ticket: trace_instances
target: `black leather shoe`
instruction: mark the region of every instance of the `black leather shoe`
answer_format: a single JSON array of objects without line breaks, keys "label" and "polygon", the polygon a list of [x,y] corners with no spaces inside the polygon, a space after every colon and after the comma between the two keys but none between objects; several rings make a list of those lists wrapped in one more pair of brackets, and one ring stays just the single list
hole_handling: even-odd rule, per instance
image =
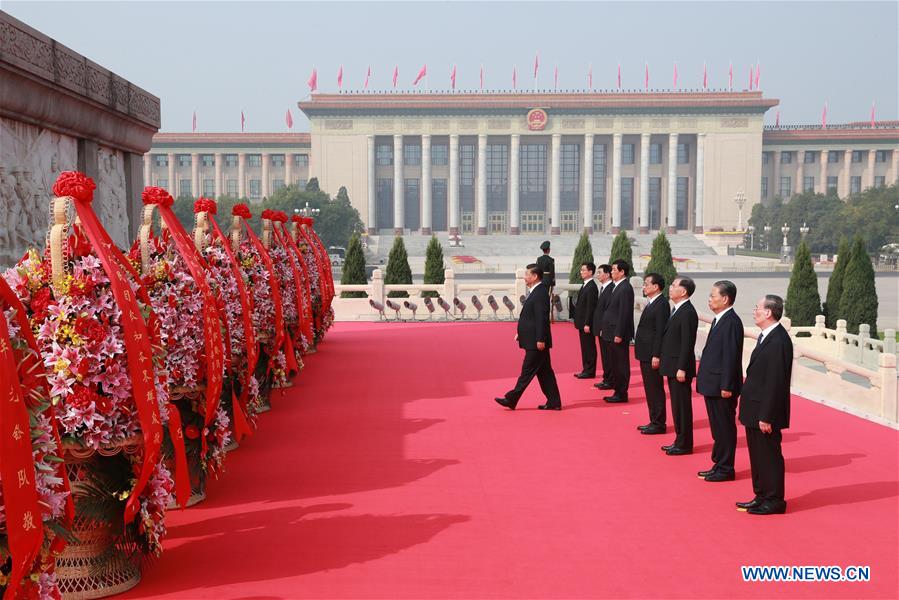
[{"label": "black leather shoe", "polygon": [[573,375],[575,376],[573,377],[580,379],[591,379],[595,377],[595,375],[593,375],[585,373],[577,373]]},{"label": "black leather shoe", "polygon": [[676,447],[675,446],[674,444],[669,444],[671,445],[665,445],[661,446],[661,450],[666,452]]},{"label": "black leather shoe", "polygon": [[693,453],[693,449],[685,449],[674,447],[666,451],[666,454],[670,456],[681,455],[689,455]]},{"label": "black leather shoe", "polygon": [[752,508],[755,508],[761,505],[762,503],[761,499],[755,497],[753,500],[746,502],[737,502],[735,503],[737,510],[745,512]]},{"label": "black leather shoe", "polygon": [[495,400],[498,404],[511,410],[515,410],[516,405],[512,403],[504,397],[496,397]]},{"label": "black leather shoe", "polygon": [[539,411],[540,410],[552,410],[559,411],[562,409],[561,405],[555,405],[543,404],[538,406]]},{"label": "black leather shoe", "polygon": [[606,390],[613,389],[613,385],[605,381],[602,381],[593,385],[595,387],[601,390]]},{"label": "black leather shoe", "polygon": [[666,428],[658,426],[652,426],[640,431],[644,435],[658,435],[666,433]]},{"label": "black leather shoe", "polygon": [[716,482],[735,481],[735,473],[728,473],[717,471],[710,474],[704,478],[705,481],[710,482]]},{"label": "black leather shoe", "polygon": [[637,429],[641,431],[651,428],[653,426],[650,424],[646,424],[642,425],[639,425],[638,424]]},{"label": "black leather shoe", "polygon": [[784,514],[786,510],[786,503],[778,504],[767,502],[762,502],[757,506],[746,510],[750,514],[761,515]]},{"label": "black leather shoe", "polygon": [[703,479],[706,477],[715,473],[717,469],[713,466],[711,469],[707,470],[700,471],[697,473],[697,477],[701,479]]},{"label": "black leather shoe", "polygon": [[628,402],[627,397],[622,397],[615,395],[611,395],[613,396],[608,396],[604,398],[606,402],[611,403],[624,403]]}]

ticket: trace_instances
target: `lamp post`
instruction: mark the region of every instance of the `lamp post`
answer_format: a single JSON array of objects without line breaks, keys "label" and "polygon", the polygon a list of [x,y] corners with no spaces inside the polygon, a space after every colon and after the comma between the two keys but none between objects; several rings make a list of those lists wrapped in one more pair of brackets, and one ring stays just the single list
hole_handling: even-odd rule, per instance
[{"label": "lamp post", "polygon": [[773,228],[769,225],[771,224],[766,224],[763,229],[764,229],[765,235],[765,239],[766,251],[770,252],[770,233],[772,229]]},{"label": "lamp post", "polygon": [[310,208],[309,202],[306,200],[305,205],[302,209],[295,208],[294,211],[297,215],[301,213],[306,217],[315,216],[320,213],[320,208]]},{"label": "lamp post", "polygon": [[754,235],[755,227],[749,224],[748,229],[750,236],[750,250],[754,252]]},{"label": "lamp post", "polygon": [[790,227],[785,222],[781,230],[783,235],[782,248],[781,253],[783,262],[788,262],[790,255],[791,250],[789,245],[788,236],[790,231]]},{"label": "lamp post", "polygon": [[737,192],[734,200],[738,207],[739,212],[738,215],[738,230],[743,232],[742,219],[742,211],[744,204],[745,206],[746,198],[745,193],[741,190]]},{"label": "lamp post", "polygon": [[802,239],[803,240],[804,240],[810,229],[809,228],[805,222],[803,222],[803,224],[800,228],[800,232]]}]

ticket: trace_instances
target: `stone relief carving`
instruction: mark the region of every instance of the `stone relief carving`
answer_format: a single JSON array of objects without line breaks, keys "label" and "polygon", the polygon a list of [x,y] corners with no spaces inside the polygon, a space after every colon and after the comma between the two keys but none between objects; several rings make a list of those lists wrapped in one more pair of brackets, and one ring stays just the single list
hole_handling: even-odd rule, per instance
[{"label": "stone relief carving", "polygon": [[52,196],[52,186],[61,171],[75,169],[77,165],[77,141],[73,138],[41,128],[2,117],[0,121],[0,264],[8,265],[17,260],[29,246],[44,247],[49,221],[49,203]]},{"label": "stone relief carving", "polygon": [[129,244],[128,235],[128,223],[126,185],[122,152],[100,146],[97,151],[98,167],[98,179],[94,198],[94,208],[110,236],[119,247],[125,247]]}]

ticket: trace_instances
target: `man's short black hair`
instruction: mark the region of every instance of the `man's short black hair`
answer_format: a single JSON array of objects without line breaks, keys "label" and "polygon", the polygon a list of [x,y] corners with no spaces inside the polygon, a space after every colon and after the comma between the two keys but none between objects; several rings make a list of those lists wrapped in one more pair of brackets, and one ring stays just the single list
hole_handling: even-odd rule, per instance
[{"label": "man's short black hair", "polygon": [[661,274],[652,272],[654,273],[647,273],[644,278],[649,280],[651,284],[658,286],[660,290],[663,290],[665,285],[664,277]]},{"label": "man's short black hair", "polygon": [[680,282],[680,287],[682,287],[687,291],[688,297],[691,297],[695,291],[696,287],[695,283],[690,277],[686,276],[679,276],[674,280]]},{"label": "man's short black hair", "polygon": [[728,298],[728,306],[734,306],[737,294],[737,288],[735,284],[728,280],[721,280],[714,283],[713,286],[718,290],[719,294]]},{"label": "man's short black hair", "polygon": [[610,274],[611,272],[611,265],[607,264],[600,264],[598,268],[599,270],[605,272],[603,273]]},{"label": "man's short black hair", "polygon": [[530,272],[536,276],[539,281],[542,281],[543,276],[543,272],[542,268],[535,263],[530,263],[532,264],[527,265],[526,269]]},{"label": "man's short black hair", "polygon": [[584,262],[580,264],[582,265],[580,266],[585,267],[592,273],[590,274],[595,274],[596,270],[596,265],[592,262]]},{"label": "man's short black hair", "polygon": [[626,277],[630,274],[630,266],[628,262],[623,259],[616,259],[612,264],[616,266],[618,270],[623,272]]}]

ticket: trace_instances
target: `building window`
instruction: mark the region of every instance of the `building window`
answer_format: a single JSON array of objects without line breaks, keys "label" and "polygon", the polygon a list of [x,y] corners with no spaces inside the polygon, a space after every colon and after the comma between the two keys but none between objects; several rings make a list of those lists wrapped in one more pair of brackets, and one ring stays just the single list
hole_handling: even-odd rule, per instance
[{"label": "building window", "polygon": [[273,179],[272,182],[272,192],[276,192],[286,187],[285,185],[285,181],[282,179]]},{"label": "building window", "polygon": [[783,199],[788,199],[791,197],[792,187],[792,179],[789,175],[780,177],[779,196]]},{"label": "building window", "polygon": [[769,164],[770,158],[770,152],[764,152],[763,150],[762,155],[762,164],[765,165]]},{"label": "building window", "polygon": [[431,159],[432,165],[440,166],[444,166],[448,164],[448,147],[444,144],[436,144],[431,146]]},{"label": "building window", "polygon": [[507,207],[508,187],[508,157],[509,147],[504,144],[488,144],[486,148],[486,174],[487,196],[487,211],[505,211]]},{"label": "building window", "polygon": [[447,220],[448,215],[447,208],[447,179],[432,179],[432,231],[447,231]]},{"label": "building window", "polygon": [[[382,178],[377,180],[376,228],[381,229],[388,229],[393,227],[393,178]],[[391,149],[391,157],[392,155],[392,147]]]},{"label": "building window", "polygon": [[489,212],[488,217],[488,232],[491,234],[506,234],[507,216],[506,212]]},{"label": "building window", "polygon": [[545,144],[521,144],[520,149],[520,207],[522,211],[545,211],[546,203],[546,159],[547,149]]},{"label": "building window", "polygon": [[168,179],[166,178],[158,178],[156,181],[156,186],[161,188],[168,189]]},{"label": "building window", "polygon": [[628,230],[633,228],[634,185],[634,178],[630,177],[622,177],[620,180],[621,194],[621,219],[620,228]]},{"label": "building window", "polygon": [[465,144],[460,146],[460,191],[459,189],[461,212],[474,212],[474,199],[475,161],[476,157],[475,146],[471,144]]},{"label": "building window", "polygon": [[393,146],[389,144],[382,144],[377,144],[376,151],[376,164],[383,166],[393,165]]},{"label": "building window", "polygon": [[214,154],[203,154],[199,156],[201,160],[201,165],[205,167],[211,167],[215,166]]},{"label": "building window", "polygon": [[180,154],[177,155],[179,166],[183,167],[187,167],[191,166],[191,154]]},{"label": "building window", "polygon": [[885,185],[885,176],[875,176],[874,179],[874,186],[877,187],[884,187]]},{"label": "building window", "polygon": [[[593,203],[594,215],[599,215],[601,224],[604,220],[606,203],[606,144],[595,144],[593,156]],[[597,230],[603,231],[604,227]]]},{"label": "building window", "polygon": [[233,198],[237,198],[239,191],[238,184],[238,180],[234,179],[227,179],[226,182],[226,194]]},{"label": "building window", "polygon": [[676,230],[686,230],[688,227],[688,205],[689,183],[689,177],[678,177],[676,186]]},{"label": "building window", "polygon": [[806,151],[804,157],[804,164],[812,164],[816,162],[816,158],[818,153],[814,151]]},{"label": "building window", "polygon": [[421,165],[421,146],[418,145],[407,144],[403,146],[404,161],[404,165],[411,166]]},{"label": "building window", "polygon": [[545,229],[545,213],[541,211],[523,211],[520,216],[521,230],[522,232],[535,233],[542,233]]},{"label": "building window", "polygon": [[461,213],[461,226],[463,234],[474,234],[474,213],[469,211],[465,211]]},{"label": "building window", "polygon": [[421,208],[420,199],[420,180],[416,178],[404,180],[404,225],[406,229],[413,230],[420,229]]},{"label": "building window", "polygon": [[285,154],[271,154],[271,160],[272,166],[279,167],[283,167],[285,163]]},{"label": "building window", "polygon": [[689,164],[690,147],[690,143],[679,143],[677,149],[677,160],[678,164]]},{"label": "building window", "polygon": [[573,233],[579,230],[579,211],[560,211],[560,231],[563,233]]},{"label": "building window", "polygon": [[662,164],[662,143],[654,143],[650,145],[650,164]]},{"label": "building window", "polygon": [[761,190],[760,194],[762,199],[768,199],[768,177],[761,177]]},{"label": "building window", "polygon": [[261,198],[262,192],[261,183],[261,179],[249,179],[249,198],[254,199]]},{"label": "building window", "polygon": [[853,150],[852,153],[851,158],[851,162],[854,163],[861,163],[863,159],[863,151],[859,150]]},{"label": "building window", "polygon": [[561,144],[560,177],[560,211],[577,211],[580,203],[579,194],[580,170],[580,159],[579,154],[580,146],[577,144]]},{"label": "building window", "polygon": [[880,163],[884,163],[888,161],[890,150],[877,150],[875,156],[875,162]]},{"label": "building window", "polygon": [[301,167],[309,167],[309,156],[305,154],[294,154],[294,166]]},{"label": "building window", "polygon": [[300,178],[296,180],[296,184],[297,188],[301,191],[305,191],[307,186],[307,179]]},{"label": "building window", "polygon": [[793,162],[792,159],[792,154],[794,154],[790,151],[782,151],[781,154],[781,158],[780,163],[783,164],[790,164]]},{"label": "building window", "polygon": [[248,154],[247,156],[248,162],[248,166],[253,167],[262,167],[262,158],[261,154]]},{"label": "building window", "polygon": [[192,193],[191,186],[192,182],[191,179],[181,179],[179,187],[179,197],[192,197]]},{"label": "building window", "polygon": [[621,160],[623,164],[627,165],[634,164],[635,160],[635,144],[622,144],[621,150],[622,154]]},{"label": "building window", "polygon": [[857,194],[861,192],[861,176],[850,176],[850,194]]},{"label": "building window", "polygon": [[228,167],[238,167],[238,154],[224,154],[225,165]]},{"label": "building window", "polygon": [[839,155],[840,155],[839,151],[835,151],[831,150],[832,151],[828,151],[828,163],[833,164],[835,164],[839,162]]},{"label": "building window", "polygon": [[655,230],[659,230],[661,225],[661,177],[649,177],[649,228]]},{"label": "building window", "polygon": [[155,162],[155,166],[160,167],[168,167],[168,156],[164,154],[154,154],[153,157]]},{"label": "building window", "polygon": [[210,198],[215,198],[215,179],[203,179],[203,196]]},{"label": "building window", "polygon": [[838,176],[827,176],[827,192],[836,192],[838,188],[838,180],[839,180]]},{"label": "building window", "polygon": [[815,192],[815,180],[814,176],[804,176],[803,185],[803,192]]}]

